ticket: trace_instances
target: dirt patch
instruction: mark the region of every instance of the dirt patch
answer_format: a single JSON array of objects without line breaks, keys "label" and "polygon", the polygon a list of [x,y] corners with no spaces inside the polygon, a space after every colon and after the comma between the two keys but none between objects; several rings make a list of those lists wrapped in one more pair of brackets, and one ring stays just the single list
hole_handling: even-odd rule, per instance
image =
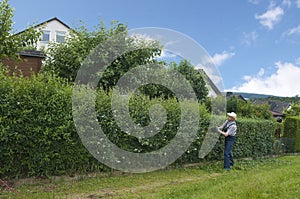
[{"label": "dirt patch", "polygon": [[118,194],[114,193],[114,191],[110,191],[112,192],[104,192],[98,195],[93,195],[93,194],[86,197],[89,199],[95,199],[108,198],[112,198],[112,197],[117,195]]},{"label": "dirt patch", "polygon": [[94,199],[108,198],[112,198],[120,196],[124,196],[129,193],[131,194],[136,193],[138,196],[138,193],[145,191],[154,191],[168,186],[169,185],[177,185],[189,182],[193,183],[194,182],[198,182],[202,181],[206,179],[215,178],[221,175],[223,175],[219,173],[213,173],[201,176],[196,176],[194,177],[188,176],[185,178],[174,180],[170,180],[160,181],[158,178],[158,181],[153,182],[133,187],[111,188],[104,188],[97,191],[91,192],[87,194],[72,194],[67,197],[69,198]]}]

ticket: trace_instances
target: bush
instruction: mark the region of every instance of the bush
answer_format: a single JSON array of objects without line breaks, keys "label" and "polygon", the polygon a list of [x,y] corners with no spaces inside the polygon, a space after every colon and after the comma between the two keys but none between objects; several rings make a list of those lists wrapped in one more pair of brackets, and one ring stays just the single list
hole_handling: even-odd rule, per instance
[{"label": "bush", "polygon": [[300,118],[299,116],[295,116],[293,117],[287,117],[284,122],[284,131],[282,141],[285,146],[286,151],[289,152],[300,152]]},{"label": "bush", "polygon": [[[236,121],[238,129],[237,132],[237,137],[233,149],[234,158],[242,158],[249,157],[256,158],[264,156],[273,154],[274,149],[274,135],[275,123],[271,120],[260,120],[240,118]],[[198,152],[202,144],[210,121],[210,117],[203,117],[199,125],[198,131],[198,135],[197,139],[193,142],[190,148],[176,163],[186,163],[199,162]],[[207,160],[219,160],[223,159],[224,144],[224,137],[220,136],[217,142],[210,153],[204,158]],[[213,124],[220,126],[227,119],[220,117],[218,118],[214,118]]]},{"label": "bush", "polygon": [[89,170],[93,165],[97,164],[81,143],[76,132],[72,121],[71,102],[72,86],[67,84],[59,78],[53,77],[45,77],[42,75],[30,79],[13,77],[9,77],[0,72],[0,79],[1,83],[0,90],[0,160],[0,175],[6,175],[14,177],[21,176],[55,175],[62,174],[67,172]]},{"label": "bush", "polygon": [[238,131],[236,144],[232,152],[239,157],[259,157],[272,154],[273,152],[274,135],[275,127],[275,123],[271,120],[265,120],[245,119],[238,119],[237,124],[239,129]]},{"label": "bush", "polygon": [[[0,77],[1,84],[0,89],[0,176],[11,177],[42,176],[68,174],[74,172],[83,172],[107,170],[106,166],[96,160],[87,150],[82,143],[74,125],[72,111],[72,99],[73,85],[67,83],[60,78],[41,75],[28,79],[24,78],[10,77],[1,72]],[[144,153],[157,150],[168,144],[177,133],[180,121],[181,108],[176,98],[165,100],[158,98],[151,99],[143,95],[132,95],[129,103],[130,115],[134,122],[141,125],[146,125],[150,123],[149,109],[153,104],[161,104],[166,111],[167,117],[166,122],[161,131],[152,137],[140,139],[123,132],[114,119],[113,113],[111,109],[111,94],[99,90],[96,102],[97,118],[102,129],[110,140],[123,149],[128,151]],[[233,149],[234,157],[258,157],[272,153],[274,126],[271,120],[237,119],[238,129],[237,140]],[[199,150],[204,139],[210,122],[210,116],[204,105],[187,104],[185,108],[189,111],[188,117],[194,117],[197,109],[200,114],[199,125],[190,125],[183,130],[187,133],[193,129],[197,129],[197,136],[188,149],[174,164],[182,164],[201,161],[198,156]],[[213,149],[207,156],[207,160],[223,158],[224,137],[220,137]],[[217,126],[224,122],[225,118],[219,118],[213,121]],[[126,104],[119,103],[120,109],[127,107]],[[121,125],[126,126],[127,122],[121,119]]]}]

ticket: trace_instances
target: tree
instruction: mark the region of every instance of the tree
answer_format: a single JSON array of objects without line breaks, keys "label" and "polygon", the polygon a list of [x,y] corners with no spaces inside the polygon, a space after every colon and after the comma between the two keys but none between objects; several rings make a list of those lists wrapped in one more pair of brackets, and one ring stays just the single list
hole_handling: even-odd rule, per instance
[{"label": "tree", "polygon": [[[75,80],[77,73],[83,62],[89,62],[91,67],[95,67],[106,64],[100,62],[116,55],[122,54],[116,57],[108,66],[105,71],[101,74],[101,78],[98,84],[105,90],[109,90],[115,86],[118,81],[125,73],[139,65],[147,65],[155,67],[155,65],[166,65],[164,61],[158,61],[154,58],[160,54],[162,47],[158,41],[150,40],[140,37],[128,37],[127,32],[127,28],[124,24],[114,21],[109,29],[105,27],[104,23],[100,23],[93,31],[89,31],[84,23],[74,29],[76,31],[71,31],[70,37],[66,39],[66,43],[51,43],[47,53],[48,57],[42,69],[43,72],[50,72],[67,79],[71,82]],[[203,100],[209,94],[203,76],[192,64],[183,59],[179,64],[173,63],[166,67],[177,71],[183,75],[191,84],[198,99]],[[169,98],[175,97],[169,89],[160,85],[152,84],[143,86],[139,90],[140,92],[151,97],[158,97]],[[123,54],[119,52],[128,48],[132,50]],[[180,83],[175,87],[180,89]],[[130,81],[139,81],[137,78]],[[109,39],[116,38],[116,41]]]},{"label": "tree", "polygon": [[[101,79],[100,84],[105,90],[108,90],[115,85],[120,77],[127,71],[135,66],[153,62],[154,61],[154,57],[160,54],[160,48],[156,42],[147,43],[141,40],[131,39],[123,39],[123,35],[127,36],[127,28],[124,24],[114,21],[109,29],[106,29],[104,23],[100,23],[93,31],[89,31],[84,23],[81,23],[79,27],[75,27],[75,31],[71,31],[70,36],[64,43],[51,43],[48,52],[47,51],[48,57],[41,71],[54,73],[61,77],[65,78],[72,82],[76,79],[77,72],[83,62],[86,62],[86,58],[91,53],[95,53],[92,55],[100,58],[105,61],[112,57],[119,54],[121,50],[128,46],[138,45],[139,46],[143,46],[137,50],[129,52],[117,57],[107,68]],[[116,37],[119,41],[110,41],[112,46],[107,46],[101,50],[101,45],[109,45],[106,43],[109,38]],[[94,63],[96,60],[90,60],[91,64],[96,65],[102,65],[105,63]],[[114,47],[120,47],[119,49]]]},{"label": "tree", "polygon": [[40,36],[40,31],[36,30],[31,26],[25,31],[20,34],[13,34],[13,23],[12,19],[14,15],[13,8],[10,7],[9,2],[8,0],[4,0],[0,2],[0,59],[7,57],[12,57],[16,56],[16,53],[22,50],[29,49],[36,49],[36,45],[38,40]]},{"label": "tree", "polygon": [[285,111],[286,116],[300,116],[300,103],[294,103],[292,104],[290,109]]},{"label": "tree", "polygon": [[[178,98],[187,98],[186,94],[191,93],[195,93],[196,96],[199,102],[205,102],[208,94],[208,90],[202,73],[195,69],[191,63],[186,60],[181,60],[178,65],[176,62],[171,62],[168,66],[164,60],[160,63],[156,63],[164,66],[165,70],[157,71],[166,79],[171,79],[174,81],[170,82],[170,87],[166,87],[161,85],[154,84],[146,85],[139,89],[141,93],[143,93],[153,98],[160,97],[166,99],[177,97]],[[191,87],[188,92],[186,85],[182,82],[182,78],[188,81]],[[171,87],[178,92],[174,93],[170,89]],[[175,70],[174,74],[169,72]],[[156,73],[154,71],[150,73]]]},{"label": "tree", "polygon": [[[208,96],[208,91],[203,76],[192,64],[185,60],[181,61],[179,64],[173,63],[167,66],[165,62],[156,60],[155,57],[160,55],[162,47],[158,41],[146,39],[142,37],[128,36],[127,32],[127,28],[124,24],[114,21],[109,29],[105,27],[104,23],[100,23],[93,31],[89,31],[84,23],[74,29],[76,31],[71,31],[70,37],[66,39],[66,43],[51,43],[47,51],[48,57],[42,69],[43,72],[50,72],[67,79],[71,82],[75,80],[78,70],[83,64],[88,67],[93,68],[105,65],[107,67],[104,72],[94,73],[95,70],[91,69],[95,76],[100,75],[99,82],[99,86],[107,91],[114,87],[122,76],[130,70],[138,66],[147,65],[154,68],[159,65],[165,65],[168,70],[174,69],[183,75],[190,83],[199,101],[204,99]],[[140,92],[152,98],[156,97],[169,98],[175,97],[173,93],[167,88],[161,85],[153,84],[149,84],[139,88]],[[133,77],[129,80],[137,82],[144,77]],[[180,82],[174,87],[185,91]],[[122,53],[123,49],[133,49],[128,52]],[[111,56],[116,58],[113,61],[109,62]],[[169,75],[167,71],[158,71],[166,74]],[[150,71],[156,73],[154,69]],[[87,76],[89,75],[87,71]]]},{"label": "tree", "polygon": [[228,99],[227,100],[226,108],[227,112],[236,112],[237,114],[238,100],[235,96],[233,96]]},{"label": "tree", "polygon": [[197,97],[198,101],[202,101],[203,103],[206,99],[207,101],[208,91],[205,80],[204,79],[204,75],[196,69],[195,68],[191,63],[186,60],[181,60],[178,65],[175,63],[174,62],[172,67],[183,75],[190,83]]},{"label": "tree", "polygon": [[232,96],[228,99],[227,100],[226,107],[226,111],[229,112],[236,112],[239,117],[252,118],[268,119],[272,119],[272,115],[270,111],[270,107],[268,104],[258,105],[253,104],[250,100],[246,102],[242,100],[239,100],[236,96]]}]

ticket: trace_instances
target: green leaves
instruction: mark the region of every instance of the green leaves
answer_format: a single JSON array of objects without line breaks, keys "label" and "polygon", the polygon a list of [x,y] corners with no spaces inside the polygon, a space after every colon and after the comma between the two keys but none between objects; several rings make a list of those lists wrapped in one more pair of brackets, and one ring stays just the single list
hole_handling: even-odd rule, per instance
[{"label": "green leaves", "polygon": [[[14,177],[21,176],[58,175],[76,172],[94,171],[98,169],[105,170],[106,166],[96,160],[84,147],[75,129],[72,112],[72,97],[73,87],[62,78],[40,74],[31,78],[21,78],[6,76],[1,70],[0,75],[0,160],[0,176],[7,176]],[[143,126],[149,125],[150,121],[154,122],[154,127],[160,128],[159,121],[151,120],[150,109],[156,114],[152,106],[159,104],[166,110],[166,122],[162,129],[152,137],[144,138],[138,138],[123,131],[118,125],[126,126],[126,121],[122,120],[117,124],[114,118],[111,107],[111,93],[98,89],[96,102],[97,120],[107,137],[122,149],[136,153],[142,153],[154,151],[167,145],[173,139],[177,132],[180,124],[181,108],[176,98],[151,98],[145,95],[137,94],[130,96],[129,106],[130,116],[134,123]],[[258,157],[272,153],[274,137],[274,124],[272,120],[265,120],[243,119],[239,118],[237,122],[238,128],[237,140],[233,148],[235,158],[244,157]],[[200,116],[199,125],[189,126],[182,131],[188,133],[191,128],[197,128],[197,136],[188,149],[174,164],[180,165],[193,162],[199,162],[198,151],[201,147],[210,122],[210,115],[204,104],[186,103],[184,108],[189,111],[188,117],[193,117],[198,109]],[[205,159],[212,160],[223,159],[224,138],[220,137],[219,141]],[[219,118],[212,122],[219,126],[226,118]],[[121,110],[127,108],[128,104],[117,103]],[[86,97],[87,93],[83,88],[82,97]],[[82,109],[87,108],[83,104]]]},{"label": "green leaves", "polygon": [[236,144],[234,148],[234,153],[240,154],[242,158],[243,157],[259,157],[272,154],[273,150],[274,135],[275,129],[275,124],[273,121],[269,120],[242,119],[240,118],[237,122],[238,127],[238,131]]},{"label": "green leaves", "polygon": [[13,177],[20,176],[40,176],[61,174],[75,170],[80,171],[84,168],[87,169],[96,163],[83,146],[80,141],[76,132],[72,119],[71,105],[72,86],[66,83],[63,79],[51,76],[45,76],[41,74],[37,77],[33,77],[29,79],[25,78],[12,77],[6,76],[1,70],[0,75],[1,84],[0,88],[0,148],[1,152],[0,157],[0,176],[9,176]]},{"label": "green leaves", "polygon": [[300,103],[294,103],[292,104],[290,109],[285,111],[286,116],[300,116]]},{"label": "green leaves", "polygon": [[193,65],[186,60],[182,60],[178,65],[174,63],[172,67],[183,75],[190,83],[197,97],[199,102],[204,102],[207,98],[208,94],[208,90],[204,78],[203,74],[196,70]]},{"label": "green leaves", "polygon": [[0,2],[0,59],[7,57],[15,57],[17,52],[24,50],[32,49],[36,49],[36,45],[38,40],[40,36],[40,31],[33,28],[33,26],[29,26],[27,30],[26,31],[19,34],[14,34],[13,31],[13,23],[12,19],[14,15],[13,8],[10,7],[9,2],[8,0],[4,0]]},{"label": "green leaves", "polygon": [[227,100],[227,108],[226,106],[227,112],[236,112],[239,117],[252,118],[259,119],[266,119],[270,120],[272,119],[272,115],[270,111],[270,106],[267,104],[262,105],[258,105],[254,104],[249,100],[246,102],[242,100],[239,100],[236,96],[232,96],[228,99]]},{"label": "green leaves", "polygon": [[284,129],[283,138],[280,140],[283,142],[285,150],[288,152],[299,152],[300,150],[300,117],[298,116],[294,116],[292,117],[287,117],[284,121]]},{"label": "green leaves", "polygon": [[[136,39],[125,39],[127,32],[127,26],[116,21],[111,23],[111,27],[107,29],[102,21],[93,31],[88,31],[85,24],[81,23],[64,43],[51,43],[48,52],[48,57],[42,69],[44,72],[48,72],[56,74],[71,81],[71,82],[75,80],[78,70],[90,53],[96,53],[92,56],[97,56],[95,60],[99,60],[99,63],[90,63],[93,65],[97,64],[99,67],[109,65],[105,73],[100,82],[100,83],[105,90],[108,90],[113,87],[121,76],[130,69],[136,66],[152,62],[153,57],[160,53],[160,46],[155,42],[146,43],[145,41]],[[119,39],[111,41],[111,46],[101,46],[109,38],[115,37]],[[123,54],[122,50],[129,48],[125,46],[132,46],[132,49],[140,49]],[[116,56],[114,55],[120,55],[111,63],[105,63],[111,58]]]}]

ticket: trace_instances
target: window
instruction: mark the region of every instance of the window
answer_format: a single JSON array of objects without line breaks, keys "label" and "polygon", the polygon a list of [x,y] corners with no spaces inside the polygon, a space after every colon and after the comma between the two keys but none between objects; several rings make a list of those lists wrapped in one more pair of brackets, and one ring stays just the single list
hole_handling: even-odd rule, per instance
[{"label": "window", "polygon": [[44,30],[42,36],[41,41],[45,42],[49,42],[50,40],[50,31],[46,30]]},{"label": "window", "polygon": [[60,31],[56,31],[56,42],[61,43],[65,42],[65,32]]}]

